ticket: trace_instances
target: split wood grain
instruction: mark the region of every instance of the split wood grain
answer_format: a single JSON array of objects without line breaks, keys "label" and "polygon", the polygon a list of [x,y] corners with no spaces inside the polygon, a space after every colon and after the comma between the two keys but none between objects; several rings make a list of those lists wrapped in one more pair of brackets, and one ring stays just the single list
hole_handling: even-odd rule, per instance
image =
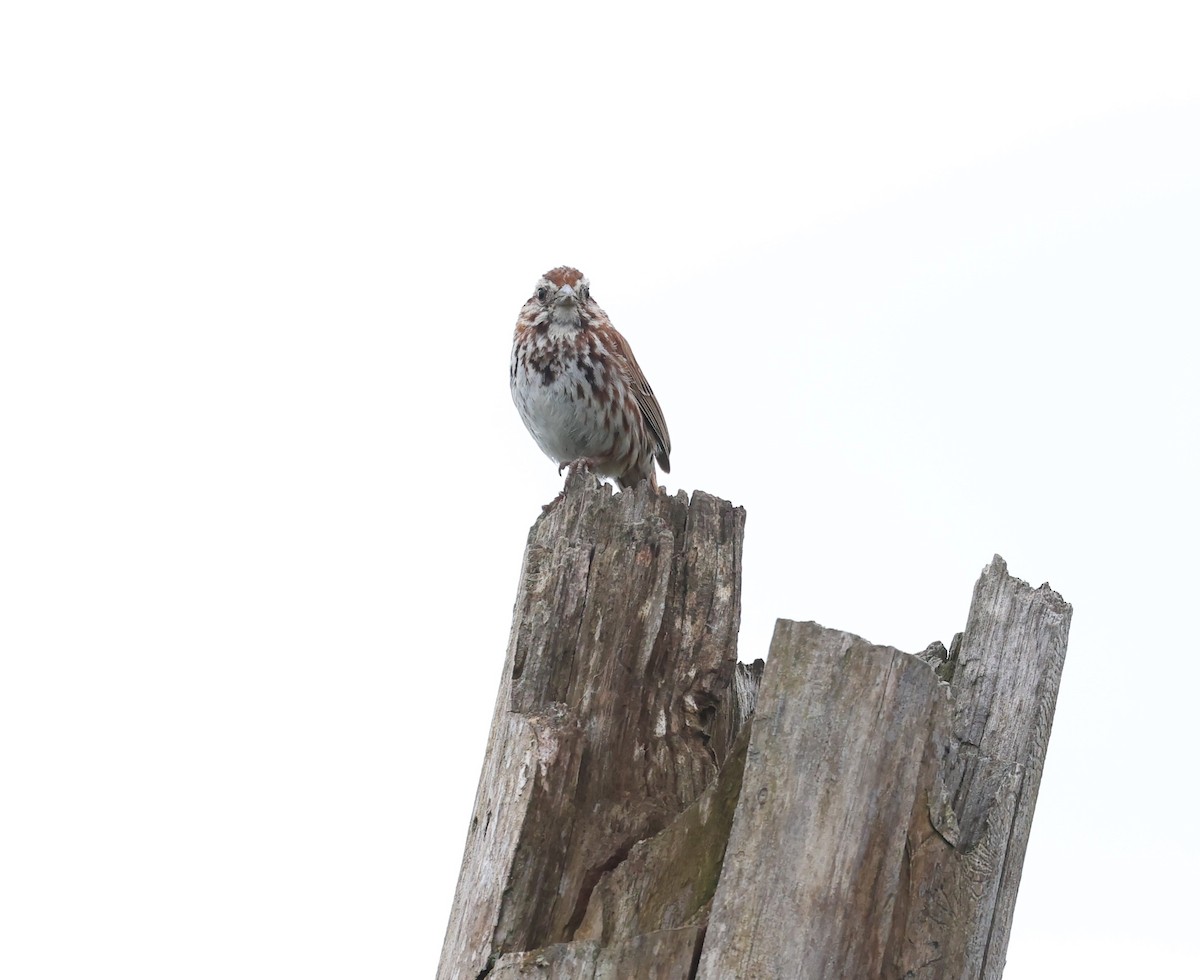
[{"label": "split wood grain", "polygon": [[504,955],[570,942],[582,921],[594,886],[637,843],[664,828],[714,781],[719,765],[712,731],[735,672],[744,511],[706,494],[665,496],[644,485],[615,495],[584,476],[571,475],[565,494],[534,524],[527,544],[510,641],[438,976],[444,980],[478,977]]}]

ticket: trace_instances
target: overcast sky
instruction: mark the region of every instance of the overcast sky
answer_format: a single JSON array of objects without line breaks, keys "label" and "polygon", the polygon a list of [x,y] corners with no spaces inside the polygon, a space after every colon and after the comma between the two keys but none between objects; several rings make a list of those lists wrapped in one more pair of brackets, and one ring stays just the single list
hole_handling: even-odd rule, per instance
[{"label": "overcast sky", "polygon": [[512,324],[540,274],[561,263],[579,266],[656,388],[673,438],[669,491],[703,489],[747,508],[741,658],[764,656],[776,616],[813,620],[913,651],[963,628],[974,580],[997,551],[1017,576],[1058,589],[1076,609],[1066,669],[1010,945],[1007,978],[1172,976],[1193,970],[1196,899],[1195,623],[1200,223],[1200,61],[1188,4],[795,4],[529,5],[239,3],[15,3],[0,14],[0,466],[0,795],[0,972],[6,977],[429,977],[440,951],[504,655],[525,534],[562,481],[522,427],[506,387]]}]

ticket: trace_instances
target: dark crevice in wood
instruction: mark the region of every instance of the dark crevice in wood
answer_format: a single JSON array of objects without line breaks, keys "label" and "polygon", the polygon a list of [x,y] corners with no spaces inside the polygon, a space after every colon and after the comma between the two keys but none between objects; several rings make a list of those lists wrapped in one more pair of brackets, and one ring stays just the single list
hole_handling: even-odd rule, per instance
[{"label": "dark crevice in wood", "polygon": [[701,926],[698,930],[695,945],[692,962],[687,975],[687,980],[695,980],[699,967],[700,961],[703,951],[705,936],[707,931],[705,926]]},{"label": "dark crevice in wood", "polygon": [[569,937],[573,938],[580,925],[586,912],[589,901],[596,885],[604,875],[617,867],[625,860],[636,841],[631,841],[624,845],[606,861],[600,865],[588,871],[584,878],[575,906],[565,932]]},{"label": "dark crevice in wood", "polygon": [[1013,579],[998,557],[983,571],[963,633],[911,655],[810,623],[777,622],[769,662],[736,663],[743,512],[702,493],[669,497],[642,486],[615,495],[571,476],[564,494],[530,531],[508,654],[438,980],[668,976],[721,980],[733,976],[895,976],[918,980],[999,979],[1066,648],[1071,609],[1056,593]]}]

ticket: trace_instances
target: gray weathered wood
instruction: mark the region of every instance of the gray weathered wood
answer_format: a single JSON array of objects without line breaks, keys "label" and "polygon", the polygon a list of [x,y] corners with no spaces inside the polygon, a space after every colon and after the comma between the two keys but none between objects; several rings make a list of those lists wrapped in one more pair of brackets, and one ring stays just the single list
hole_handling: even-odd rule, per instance
[{"label": "gray weathered wood", "polygon": [[1054,592],[1013,579],[997,555],[977,584],[966,628],[947,649],[937,642],[914,656],[810,623],[778,622],[767,663],[735,664],[743,512],[707,495],[665,497],[643,485],[615,496],[574,474],[566,492],[530,531],[508,652],[438,977],[573,980],[661,978],[1000,978],[1065,652],[1072,608]]},{"label": "gray weathered wood", "polygon": [[693,926],[652,932],[607,944],[588,940],[553,945],[534,951],[506,954],[499,959],[488,976],[489,980],[506,980],[564,978],[575,980],[679,980],[693,973],[704,929]]},{"label": "gray weathered wood", "polygon": [[1009,574],[1005,562],[996,555],[976,585],[966,628],[952,646],[949,663],[953,699],[950,732],[936,774],[927,813],[915,815],[908,841],[909,879],[904,941],[895,948],[897,975],[916,978],[975,977],[997,980],[1002,974],[1022,866],[1030,831],[1066,653],[1072,608],[1046,584],[1036,589]]},{"label": "gray weathered wood", "polygon": [[753,713],[765,666],[764,659],[758,659],[752,663],[738,663],[733,678],[732,687],[728,695],[722,698],[714,721],[711,745],[719,765],[723,766],[734,741]]},{"label": "gray weathered wood", "polygon": [[1071,607],[1046,586],[1036,590],[1010,575],[998,556],[977,584],[966,630],[947,655],[937,644],[915,657],[811,624],[778,622],[754,718],[742,789],[704,945],[698,977],[807,977],[995,978],[1001,976],[1013,908],[1066,648]]},{"label": "gray weathered wood", "polygon": [[919,791],[918,778],[930,736],[931,704],[947,696],[932,669],[910,655],[812,624],[778,621],[755,712],[742,790],[708,929],[698,976],[703,978],[884,977],[892,905],[900,884],[901,862],[909,820]]},{"label": "gray weathered wood", "polygon": [[[711,731],[735,671],[744,511],[703,493],[671,497],[653,492],[646,483],[614,496],[585,475],[571,475],[566,492],[532,527],[526,551],[511,637],[438,977],[475,979],[504,955],[570,943],[583,919],[594,885],[639,842],[662,829],[702,793],[719,771]],[[588,957],[579,948],[562,954]]]},{"label": "gray weathered wood", "polygon": [[708,912],[721,872],[730,829],[741,786],[749,732],[743,728],[718,776],[703,794],[657,835],[634,845],[625,860],[604,875],[593,889],[586,914],[575,936],[581,939],[597,939],[607,944],[654,931],[707,923]]}]

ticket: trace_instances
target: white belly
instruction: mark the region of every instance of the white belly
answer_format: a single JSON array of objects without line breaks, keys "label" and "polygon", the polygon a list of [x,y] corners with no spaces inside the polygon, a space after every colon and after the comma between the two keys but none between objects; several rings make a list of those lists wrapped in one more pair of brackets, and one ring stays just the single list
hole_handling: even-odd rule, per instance
[{"label": "white belly", "polygon": [[[602,428],[602,413],[592,397],[586,381],[567,372],[561,373],[547,385],[540,373],[519,367],[511,385],[514,402],[527,428],[544,453],[557,463],[570,462],[579,458],[603,455],[611,449],[611,435]],[[584,394],[580,397],[580,386]]]}]

